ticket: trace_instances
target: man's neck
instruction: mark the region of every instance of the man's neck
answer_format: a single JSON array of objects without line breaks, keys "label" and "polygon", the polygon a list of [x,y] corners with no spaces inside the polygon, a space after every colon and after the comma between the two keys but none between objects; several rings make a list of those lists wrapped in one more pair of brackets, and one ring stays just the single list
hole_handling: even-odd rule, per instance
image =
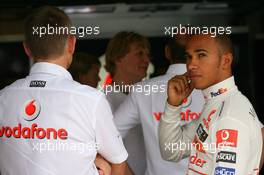
[{"label": "man's neck", "polygon": [[231,72],[229,73],[224,74],[220,77],[219,78],[219,79],[209,86],[203,89],[202,90],[206,89],[215,85],[233,76]]},{"label": "man's neck", "polygon": [[65,68],[66,69],[68,69],[70,65],[69,66],[69,62],[67,58],[64,57],[66,56],[61,56],[59,57],[54,57],[50,58],[52,57],[45,59],[38,59],[37,62],[46,62],[54,64],[56,64]]}]

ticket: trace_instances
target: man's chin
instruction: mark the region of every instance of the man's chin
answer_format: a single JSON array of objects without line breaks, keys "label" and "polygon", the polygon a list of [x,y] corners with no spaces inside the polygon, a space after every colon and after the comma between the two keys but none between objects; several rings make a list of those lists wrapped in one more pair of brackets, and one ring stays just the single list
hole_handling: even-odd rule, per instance
[{"label": "man's chin", "polygon": [[206,88],[202,85],[202,84],[197,82],[193,82],[193,84],[194,88],[198,90],[202,90]]}]

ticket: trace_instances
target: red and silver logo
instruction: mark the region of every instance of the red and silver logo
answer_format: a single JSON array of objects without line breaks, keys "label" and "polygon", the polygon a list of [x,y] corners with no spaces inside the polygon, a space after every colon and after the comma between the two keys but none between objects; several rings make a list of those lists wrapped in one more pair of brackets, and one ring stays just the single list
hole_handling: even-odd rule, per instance
[{"label": "red and silver logo", "polygon": [[182,102],[182,106],[183,108],[187,108],[191,105],[192,101],[192,99],[190,95],[189,97],[184,99]]},{"label": "red and silver logo", "polygon": [[228,146],[233,147],[237,147],[238,133],[238,131],[237,130],[227,129],[222,129],[224,130],[220,130],[216,132],[216,134],[217,144],[216,142],[217,147]]},{"label": "red and silver logo", "polygon": [[23,109],[23,118],[27,121],[32,121],[34,120],[39,116],[41,108],[39,102],[35,101],[37,100],[32,99],[28,101],[27,101],[24,106]]}]

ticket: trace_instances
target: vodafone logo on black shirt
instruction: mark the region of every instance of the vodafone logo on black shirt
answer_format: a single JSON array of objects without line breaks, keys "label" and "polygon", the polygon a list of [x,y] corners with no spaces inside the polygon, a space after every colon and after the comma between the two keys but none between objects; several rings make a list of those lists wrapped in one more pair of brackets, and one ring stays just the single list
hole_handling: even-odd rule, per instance
[{"label": "vodafone logo on black shirt", "polygon": [[28,101],[27,101],[24,106],[23,109],[23,118],[27,121],[32,121],[36,119],[39,115],[41,110],[41,106],[40,106],[39,102],[33,99],[32,99]]}]

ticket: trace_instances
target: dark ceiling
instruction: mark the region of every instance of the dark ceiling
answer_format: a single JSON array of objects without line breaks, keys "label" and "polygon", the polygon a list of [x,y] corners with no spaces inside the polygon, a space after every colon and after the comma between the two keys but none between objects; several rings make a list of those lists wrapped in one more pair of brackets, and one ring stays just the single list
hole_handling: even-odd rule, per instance
[{"label": "dark ceiling", "polygon": [[84,5],[101,4],[122,3],[132,4],[139,3],[165,3],[169,2],[178,3],[189,3],[193,2],[210,3],[223,2],[227,2],[232,5],[242,5],[240,6],[252,5],[261,3],[264,0],[229,0],[231,1],[225,0],[175,0],[131,0],[81,0],[1,0],[0,8],[1,7],[28,7],[44,5],[68,6],[69,5]]},{"label": "dark ceiling", "polygon": [[184,4],[191,3],[213,3],[211,4],[218,3],[227,3],[230,9],[241,12],[244,14],[261,10],[261,11],[264,10],[264,0],[209,0],[131,0],[78,0],[1,0],[0,7],[0,15],[3,14],[9,14],[14,12],[12,11],[18,11],[17,15],[21,11],[23,12],[22,13],[32,8],[45,5],[60,6],[74,6],[87,5],[110,4],[120,3],[133,4],[159,4],[180,3]]}]

